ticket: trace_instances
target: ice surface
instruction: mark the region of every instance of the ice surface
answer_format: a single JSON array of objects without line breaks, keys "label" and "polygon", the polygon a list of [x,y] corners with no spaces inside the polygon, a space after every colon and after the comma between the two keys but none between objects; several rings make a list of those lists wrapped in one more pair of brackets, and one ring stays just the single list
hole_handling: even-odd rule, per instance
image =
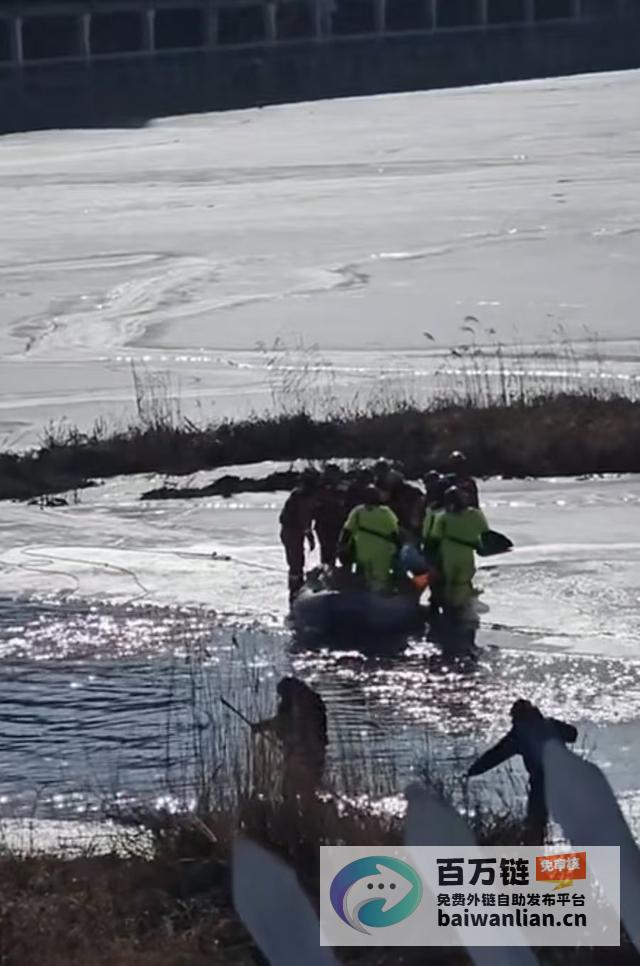
[{"label": "ice surface", "polygon": [[[276,519],[286,494],[239,494],[233,497],[140,502],[140,494],[164,481],[158,477],[118,478],[79,493],[77,503],[65,508],[42,508],[17,503],[4,505],[0,525],[0,593],[11,594],[29,591],[124,602],[134,599],[156,604],[204,606],[220,614],[282,621],[286,611],[285,568]],[[479,578],[490,613],[483,619],[485,626],[520,631],[539,646],[638,659],[637,624],[640,588],[640,478],[627,476],[572,480],[487,481],[481,488],[491,526],[510,534],[517,546],[512,554],[483,562]],[[218,474],[198,474],[199,485]],[[267,472],[283,464],[263,464]]]},{"label": "ice surface", "polygon": [[[635,277],[640,249],[640,75],[630,73],[297,105],[159,121],[140,129],[42,133],[4,137],[0,149],[0,202],[4,216],[0,252],[0,428],[16,446],[31,441],[47,420],[65,417],[86,426],[100,413],[119,417],[131,412],[131,359],[173,373],[174,389],[190,414],[230,414],[270,404],[274,377],[267,356],[254,348],[280,339],[318,346],[321,357],[336,366],[332,391],[370,391],[381,370],[400,369],[397,384],[415,383],[410,370],[432,371],[439,364],[432,352],[470,337],[459,329],[466,314],[477,316],[485,328],[478,341],[502,338],[547,345],[560,324],[584,355],[595,353],[584,326],[602,339],[591,368],[633,377],[640,370]],[[293,367],[305,368],[300,352],[292,356]]]}]

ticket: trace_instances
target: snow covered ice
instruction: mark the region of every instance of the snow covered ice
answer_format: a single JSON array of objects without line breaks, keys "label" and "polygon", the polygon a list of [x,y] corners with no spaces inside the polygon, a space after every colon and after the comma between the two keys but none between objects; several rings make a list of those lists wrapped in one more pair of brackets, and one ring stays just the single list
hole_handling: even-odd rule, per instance
[{"label": "snow covered ice", "polygon": [[640,220],[638,74],[629,73],[299,105],[159,121],[137,130],[36,133],[3,138],[0,154],[0,199],[4,228],[0,242],[0,428],[17,446],[35,438],[44,421],[64,417],[87,427],[99,412],[114,417],[132,409],[130,359],[172,371],[186,409],[200,405],[205,415],[235,413],[268,402],[264,357],[255,352],[257,342],[270,346],[278,337],[313,345],[337,365],[337,378],[350,392],[379,380],[379,369],[434,368],[428,350],[461,342],[461,321],[470,313],[504,338],[547,345],[559,323],[576,343],[585,339],[585,326],[597,333],[614,372],[637,374],[638,344],[635,274]]},{"label": "snow covered ice", "polygon": [[[464,340],[464,317],[474,315],[489,338],[519,343],[520,363],[547,380],[564,376],[552,347],[569,338],[584,377],[633,390],[640,376],[636,281],[640,252],[640,74],[629,73],[331,102],[159,121],[137,130],[50,132],[6,137],[0,143],[0,434],[5,448],[33,445],[48,422],[64,418],[87,429],[99,415],[116,421],[133,415],[131,362],[166,373],[185,413],[200,418],[240,415],[278,402],[280,370],[298,370],[311,388],[345,399],[387,388],[428,392],[449,348]],[[81,756],[74,729],[84,719],[95,742],[112,738],[128,762],[120,787],[132,792],[155,787],[159,765],[152,748],[160,714],[156,704],[180,608],[201,608],[197,636],[220,619],[258,630],[249,658],[274,677],[291,663],[282,626],[287,594],[275,519],[284,495],[241,495],[231,500],[138,502],[153,479],[118,479],[79,494],[79,504],[54,510],[5,503],[0,510],[1,670],[15,722],[0,746],[9,805],[42,782],[54,789],[60,749],[78,769],[64,787],[77,795]],[[355,721],[353,685],[372,716],[387,723],[400,714],[407,740],[378,750],[411,766],[417,730],[454,733],[467,744],[501,731],[511,698],[526,693],[544,708],[579,724],[631,810],[640,798],[640,777],[630,759],[640,713],[640,670],[637,635],[640,600],[640,480],[624,479],[492,481],[482,487],[490,521],[515,539],[516,553],[485,568],[481,671],[436,686],[416,657],[402,673],[346,671],[339,661],[295,658],[298,667],[314,667],[346,729]],[[36,739],[44,750],[25,777],[15,756],[33,752]],[[30,688],[40,711],[37,739],[24,696]],[[126,745],[140,707],[144,709],[136,748]],[[86,683],[106,666],[108,681]],[[116,609],[96,616],[95,601]],[[181,634],[197,634],[186,616]],[[440,694],[447,710],[429,704]]]}]

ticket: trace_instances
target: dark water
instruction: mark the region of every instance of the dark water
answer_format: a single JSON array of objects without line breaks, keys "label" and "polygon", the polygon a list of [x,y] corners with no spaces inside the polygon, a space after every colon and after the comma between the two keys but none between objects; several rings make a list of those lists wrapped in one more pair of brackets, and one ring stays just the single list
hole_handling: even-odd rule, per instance
[{"label": "dark water", "polygon": [[366,657],[357,651],[307,650],[288,631],[257,626],[234,627],[217,623],[205,610],[90,606],[0,599],[0,684],[2,699],[0,738],[0,814],[62,818],[96,813],[115,804],[147,803],[177,808],[192,805],[202,783],[213,775],[219,796],[250,769],[250,730],[219,703],[222,695],[253,719],[273,712],[277,679],[292,671],[309,680],[322,694],[329,706],[331,782],[352,793],[382,798],[401,792],[407,781],[427,767],[447,776],[462,772],[469,757],[502,734],[512,700],[525,695],[544,709],[580,725],[584,743],[604,755],[630,795],[637,777],[622,751],[617,758],[617,729],[629,730],[640,715],[640,663],[553,651],[533,651],[528,641],[500,630],[482,629],[474,653],[453,653],[449,641],[410,641],[405,649]]}]

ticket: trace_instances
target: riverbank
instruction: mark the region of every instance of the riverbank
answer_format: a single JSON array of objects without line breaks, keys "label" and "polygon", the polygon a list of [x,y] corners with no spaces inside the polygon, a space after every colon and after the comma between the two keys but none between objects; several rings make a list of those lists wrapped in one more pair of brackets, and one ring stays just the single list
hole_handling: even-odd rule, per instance
[{"label": "riverbank", "polygon": [[135,474],[152,473],[184,476],[202,470],[274,460],[281,461],[377,458],[381,455],[402,462],[410,475],[417,476],[431,468],[441,466],[452,448],[464,449],[476,475],[509,477],[574,476],[602,473],[630,473],[640,471],[640,402],[620,396],[601,397],[581,392],[519,399],[505,404],[465,405],[442,402],[425,409],[404,402],[366,411],[343,411],[325,419],[314,419],[305,411],[197,426],[191,422],[158,418],[113,431],[101,424],[89,435],[67,427],[49,434],[42,447],[23,453],[0,454],[0,499],[26,499],[83,488],[96,479]]},{"label": "riverbank", "polygon": [[[160,817],[154,826],[154,846],[152,855],[88,855],[68,861],[64,857],[4,855],[0,860],[0,954],[6,966],[86,966],[241,966],[267,962],[259,954],[247,928],[234,908],[232,877],[232,845],[239,830],[287,865],[315,909],[318,905],[319,845],[341,843],[391,846],[402,843],[402,820],[352,809],[338,810],[332,802],[318,802],[303,814],[283,801],[248,798],[237,811],[179,818]],[[629,966],[638,962],[638,954],[623,935],[621,948],[540,950],[539,962],[545,966],[605,966]],[[368,966],[392,966],[424,963],[424,950],[404,950],[400,960],[397,949],[345,950],[337,952],[338,963]],[[521,823],[506,816],[481,814],[470,820],[481,844],[513,844],[521,841]],[[464,966],[469,962],[465,950],[432,950],[429,962],[443,966]]]}]

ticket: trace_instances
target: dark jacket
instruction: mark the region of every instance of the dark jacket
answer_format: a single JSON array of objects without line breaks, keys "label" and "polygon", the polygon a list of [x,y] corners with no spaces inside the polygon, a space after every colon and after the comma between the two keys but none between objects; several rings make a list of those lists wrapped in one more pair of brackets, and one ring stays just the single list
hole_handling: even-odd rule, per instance
[{"label": "dark jacket", "polygon": [[567,744],[574,743],[577,738],[577,728],[554,718],[541,718],[541,725],[520,722],[516,723],[500,741],[476,760],[469,770],[469,776],[480,775],[497,766],[516,755],[521,755],[532,782],[541,782],[543,777],[541,750],[545,737],[555,737]]},{"label": "dark jacket", "polygon": [[463,494],[469,507],[475,508],[479,508],[479,493],[477,484],[474,478],[468,475],[456,475],[455,484]]},{"label": "dark jacket", "polygon": [[422,525],[424,502],[424,495],[422,490],[404,481],[390,491],[385,502],[391,508],[398,518],[401,528],[407,532],[419,533]]},{"label": "dark jacket", "polygon": [[347,516],[346,508],[346,493],[344,489],[336,485],[323,485],[319,491],[316,498],[314,518],[315,522],[315,529],[319,536],[324,534],[335,535],[336,539],[339,535]]},{"label": "dark jacket", "polygon": [[316,510],[316,502],[315,495],[307,493],[300,488],[295,488],[287,499],[281,512],[279,519],[280,524],[283,530],[293,531],[303,535],[311,529]]},{"label": "dark jacket", "polygon": [[256,731],[269,731],[277,736],[282,744],[286,756],[306,760],[310,766],[323,764],[328,742],[327,717],[325,701],[315,691],[305,686],[298,689],[297,693],[291,698],[281,699],[276,716],[254,726]]}]

